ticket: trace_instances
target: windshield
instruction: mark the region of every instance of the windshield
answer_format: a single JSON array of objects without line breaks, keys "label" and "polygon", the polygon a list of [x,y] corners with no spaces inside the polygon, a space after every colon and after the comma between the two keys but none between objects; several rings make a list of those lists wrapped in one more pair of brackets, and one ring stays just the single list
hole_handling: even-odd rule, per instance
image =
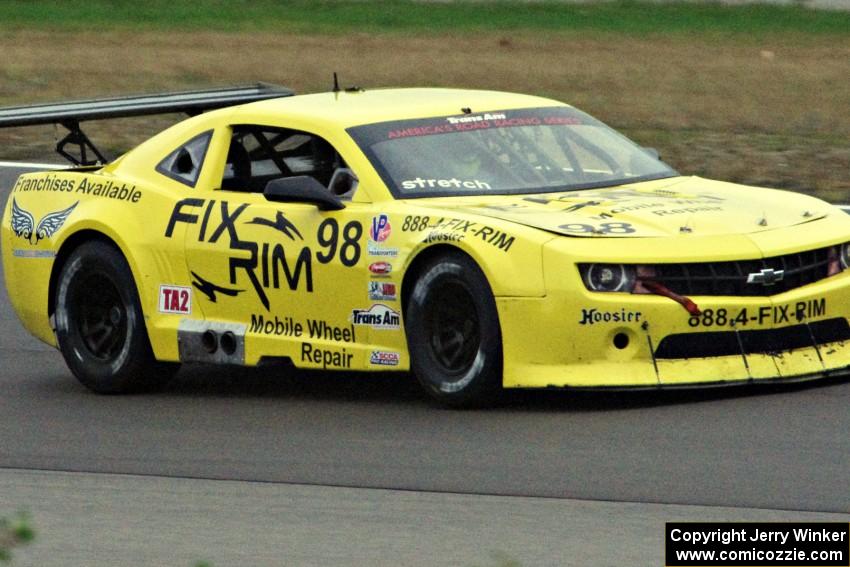
[{"label": "windshield", "polygon": [[678,175],[674,170],[642,148],[590,116],[571,107],[545,107],[377,123],[352,128],[348,131],[374,165],[394,195],[399,198],[489,194],[522,194],[606,186]]}]

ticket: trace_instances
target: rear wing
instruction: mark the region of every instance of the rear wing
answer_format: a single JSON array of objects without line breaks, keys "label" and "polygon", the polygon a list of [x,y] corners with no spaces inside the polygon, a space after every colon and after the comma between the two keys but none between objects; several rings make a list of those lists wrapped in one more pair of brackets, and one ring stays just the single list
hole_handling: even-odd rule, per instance
[{"label": "rear wing", "polygon": [[[53,124],[60,124],[70,132],[56,144],[56,151],[75,165],[80,166],[102,164],[108,161],[80,128],[80,122],[87,121],[172,113],[184,113],[192,116],[208,110],[274,98],[293,96],[294,92],[288,88],[265,83],[258,83],[253,85],[142,95],[137,95],[76,101],[7,107],[0,107],[0,128]],[[70,153],[65,149],[70,144],[78,147],[79,157]],[[89,152],[95,155],[90,159]]]}]

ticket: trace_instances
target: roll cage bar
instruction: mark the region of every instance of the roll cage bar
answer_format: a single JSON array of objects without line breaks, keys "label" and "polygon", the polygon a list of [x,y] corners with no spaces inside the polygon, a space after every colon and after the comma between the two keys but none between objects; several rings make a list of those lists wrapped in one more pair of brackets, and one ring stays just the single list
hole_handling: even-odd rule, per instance
[{"label": "roll cage bar", "polygon": [[[69,131],[56,145],[56,151],[77,167],[102,164],[108,161],[79,126],[82,121],[120,118],[173,113],[183,113],[193,116],[208,110],[274,98],[293,96],[295,91],[281,86],[261,82],[252,85],[141,95],[136,95],[75,101],[6,107],[0,107],[0,128],[53,124],[60,124]],[[74,155],[67,150],[67,146],[76,146],[79,155]]]}]

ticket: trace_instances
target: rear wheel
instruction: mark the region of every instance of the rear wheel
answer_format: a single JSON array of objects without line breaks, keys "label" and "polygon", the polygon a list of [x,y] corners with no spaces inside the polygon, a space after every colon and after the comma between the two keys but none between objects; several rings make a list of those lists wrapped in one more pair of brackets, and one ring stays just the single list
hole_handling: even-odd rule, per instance
[{"label": "rear wheel", "polygon": [[481,406],[493,401],[502,384],[502,356],[500,328],[494,298],[486,278],[477,265],[467,256],[459,252],[443,254],[429,261],[423,268],[410,296],[405,315],[405,325],[413,372],[426,391],[441,403],[456,407]]},{"label": "rear wheel", "polygon": [[111,245],[96,240],[82,244],[73,251],[62,268],[56,287],[55,327],[60,350],[69,368],[82,384],[94,391],[103,394],[118,394],[152,389],[164,385],[173,375],[179,365],[156,362],[145,330],[144,319],[132,273],[121,253]]}]

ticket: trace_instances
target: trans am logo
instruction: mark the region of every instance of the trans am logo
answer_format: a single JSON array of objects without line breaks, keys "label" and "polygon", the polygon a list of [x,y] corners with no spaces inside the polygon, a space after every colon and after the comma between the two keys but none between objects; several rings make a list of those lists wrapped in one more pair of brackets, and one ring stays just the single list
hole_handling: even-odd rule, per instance
[{"label": "trans am logo", "polygon": [[353,309],[350,321],[355,325],[360,325],[369,326],[374,329],[384,329],[397,330],[400,326],[400,314],[396,311],[385,305],[381,304],[374,304],[368,309]]},{"label": "trans am logo", "polygon": [[12,209],[11,227],[16,236],[25,239],[35,246],[40,240],[49,238],[58,231],[80,201],[78,201],[66,209],[44,215],[36,227],[33,215],[24,209],[18,206],[13,198]]}]

